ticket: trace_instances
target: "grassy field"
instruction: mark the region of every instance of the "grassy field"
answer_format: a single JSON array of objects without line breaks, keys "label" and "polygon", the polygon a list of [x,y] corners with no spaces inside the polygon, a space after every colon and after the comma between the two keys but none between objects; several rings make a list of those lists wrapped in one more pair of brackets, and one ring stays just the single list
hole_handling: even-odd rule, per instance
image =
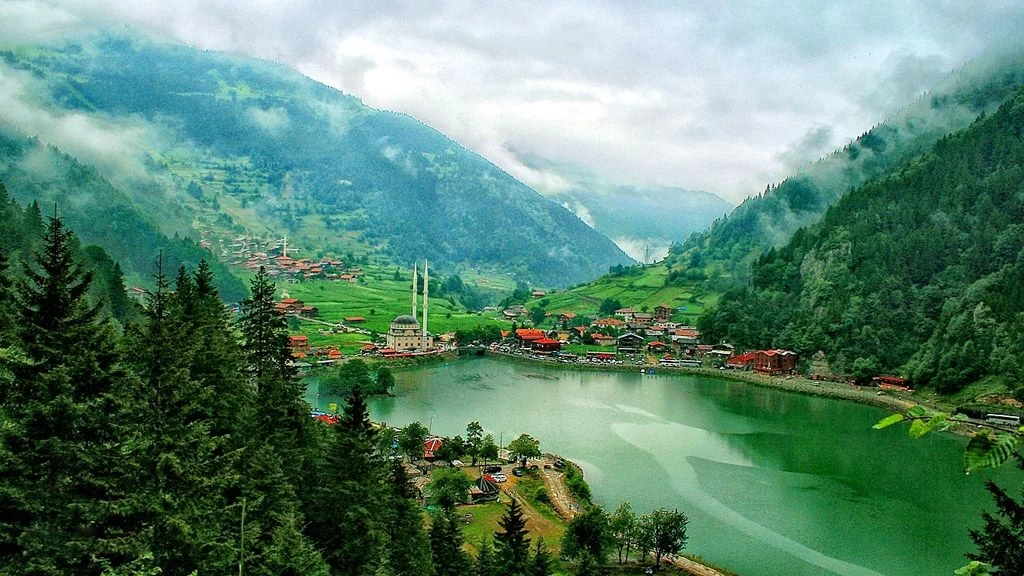
[{"label": "grassy field", "polygon": [[[605,276],[591,283],[575,287],[565,291],[550,292],[545,298],[529,301],[527,307],[532,308],[546,302],[545,308],[553,313],[572,312],[578,315],[585,314],[596,314],[605,299],[619,300],[624,307],[631,307],[637,310],[653,311],[657,305],[666,304],[677,310],[673,318],[674,321],[693,324],[706,307],[715,305],[717,296],[695,296],[691,288],[676,286],[664,286],[669,271],[663,266],[650,266],[644,268],[642,274],[637,276]],[[686,310],[678,310],[683,306]]]},{"label": "grassy field", "polygon": [[[364,317],[366,322],[350,324],[377,333],[385,333],[396,316],[411,313],[411,274],[405,275],[399,280],[394,280],[394,269],[367,267],[364,282],[352,283],[313,280],[299,283],[278,283],[276,297],[281,298],[296,298],[308,305],[317,307],[319,311],[318,321],[302,320],[298,332],[309,336],[312,346],[336,345],[347,354],[355,351],[372,337],[361,334],[333,334],[320,332],[330,327],[320,322],[335,324],[347,317]],[[430,297],[428,329],[435,334],[480,326],[493,326],[497,329],[509,328],[510,324],[497,318],[495,313],[483,314],[467,312],[447,299]],[[418,304],[421,312],[423,303],[420,297]]]}]

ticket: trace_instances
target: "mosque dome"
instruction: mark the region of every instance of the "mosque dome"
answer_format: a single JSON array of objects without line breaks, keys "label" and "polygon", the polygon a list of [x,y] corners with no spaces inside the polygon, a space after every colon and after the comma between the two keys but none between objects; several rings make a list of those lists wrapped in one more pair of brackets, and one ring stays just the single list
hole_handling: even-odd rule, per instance
[{"label": "mosque dome", "polygon": [[418,325],[418,322],[416,318],[410,315],[400,315],[393,320],[392,324],[401,325]]}]

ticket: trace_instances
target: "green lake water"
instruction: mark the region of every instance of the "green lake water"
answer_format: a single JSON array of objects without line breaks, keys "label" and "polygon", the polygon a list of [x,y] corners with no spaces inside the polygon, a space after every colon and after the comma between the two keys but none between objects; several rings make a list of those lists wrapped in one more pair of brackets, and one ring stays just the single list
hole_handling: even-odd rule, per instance
[{"label": "green lake water", "polygon": [[[507,442],[525,431],[539,440],[543,451],[560,454],[580,464],[598,502],[610,511],[625,499],[640,513],[659,507],[677,508],[690,516],[688,550],[745,576],[838,574],[851,576],[948,575],[967,562],[962,554],[973,549],[967,528],[980,526],[980,510],[992,507],[982,484],[987,474],[963,475],[961,468],[964,439],[940,434],[912,441],[899,426],[877,432],[870,427],[887,413],[879,409],[840,401],[798,395],[716,378],[621,372],[579,372],[485,358],[473,358],[396,373],[395,397],[369,399],[371,418],[399,426],[418,420],[442,436],[465,435],[466,424],[476,419],[497,440]],[[999,483],[1020,482],[1020,476],[1007,466],[995,473]],[[322,409],[337,398],[316,397],[315,379],[311,379],[308,398]]]}]

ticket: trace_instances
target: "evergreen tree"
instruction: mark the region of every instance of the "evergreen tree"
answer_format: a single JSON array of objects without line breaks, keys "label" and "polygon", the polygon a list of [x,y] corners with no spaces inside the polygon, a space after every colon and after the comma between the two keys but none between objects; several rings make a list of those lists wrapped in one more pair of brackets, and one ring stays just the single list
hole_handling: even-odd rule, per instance
[{"label": "evergreen tree", "polygon": [[1017,501],[1003,489],[990,480],[986,480],[986,488],[993,497],[997,508],[997,514],[987,512],[983,513],[984,525],[982,529],[970,529],[970,537],[978,548],[978,552],[966,555],[971,559],[984,562],[994,568],[993,573],[999,575],[1024,574],[1024,502]]},{"label": "evergreen tree", "polygon": [[18,285],[18,330],[27,361],[14,366],[16,377],[3,401],[8,424],[18,435],[5,437],[6,464],[0,472],[0,484],[5,487],[0,505],[0,565],[12,573],[56,574],[98,572],[104,564],[118,566],[145,554],[128,504],[132,463],[121,454],[132,450],[121,443],[132,436],[121,427],[121,417],[125,412],[125,376],[115,349],[114,333],[110,325],[100,319],[100,309],[86,300],[91,277],[73,257],[74,238],[57,216],[50,218],[34,266],[24,263],[24,279]]},{"label": "evergreen tree", "polygon": [[275,287],[262,266],[251,284],[252,297],[242,302],[242,316],[239,324],[244,338],[243,351],[251,386],[255,390],[254,411],[251,421],[253,437],[261,437],[282,455],[283,468],[293,486],[301,485],[309,463],[312,437],[308,403],[303,400],[304,390],[295,368],[290,365],[291,355],[287,343],[287,332],[285,320],[274,308]]},{"label": "evergreen tree", "polygon": [[475,561],[475,569],[474,574],[478,576],[492,576],[497,573],[497,561],[491,537],[481,537],[477,546],[478,552]]},{"label": "evergreen tree", "polygon": [[15,321],[16,317],[15,295],[12,282],[8,274],[9,265],[5,251],[0,250],[0,348],[15,342],[17,333]]},{"label": "evergreen tree", "polygon": [[549,576],[551,573],[551,567],[552,559],[544,543],[543,538],[538,538],[535,544],[534,551],[530,564],[528,572],[529,576]]},{"label": "evergreen tree", "polygon": [[525,519],[522,513],[522,508],[514,497],[510,503],[499,523],[501,531],[496,533],[494,537],[498,568],[503,574],[516,575],[523,575],[527,574],[529,555],[529,540],[525,526]]},{"label": "evergreen tree", "polygon": [[429,539],[423,525],[423,518],[419,507],[415,501],[415,491],[399,461],[393,461],[390,477],[385,490],[385,521],[387,565],[394,574],[424,575],[429,576],[433,569]]},{"label": "evergreen tree", "polygon": [[225,456],[223,445],[225,437],[211,434],[208,405],[212,392],[208,384],[194,378],[189,367],[197,351],[192,338],[191,323],[194,286],[184,270],[180,268],[172,293],[160,258],[155,276],[155,290],[147,294],[143,325],[132,339],[136,373],[141,381],[138,402],[143,408],[135,417],[147,441],[144,469],[141,479],[146,495],[152,548],[156,563],[170,574],[188,574],[196,570],[228,571],[236,561],[232,538],[226,537],[233,523],[223,495],[238,484],[232,473],[235,461]]},{"label": "evergreen tree", "polygon": [[380,453],[376,449],[376,435],[370,422],[368,412],[361,388],[357,386],[353,390],[340,420],[331,430],[327,457],[315,500],[316,509],[309,512],[309,532],[336,574],[360,575],[368,573],[382,558],[382,542],[384,538],[382,501],[384,493],[383,485],[386,469]]},{"label": "evergreen tree", "polygon": [[463,538],[453,511],[441,511],[433,515],[430,531],[430,540],[435,576],[463,576],[471,571],[472,562],[467,554],[462,550]]}]

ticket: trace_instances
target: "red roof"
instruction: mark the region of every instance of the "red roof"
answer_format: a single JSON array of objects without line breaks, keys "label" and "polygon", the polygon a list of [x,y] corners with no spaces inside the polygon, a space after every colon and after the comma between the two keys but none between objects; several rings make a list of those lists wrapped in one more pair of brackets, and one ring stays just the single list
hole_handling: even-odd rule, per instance
[{"label": "red roof", "polygon": [[545,333],[541,330],[537,329],[525,329],[521,328],[516,330],[516,337],[523,340],[537,340],[541,339],[545,337]]},{"label": "red roof", "polygon": [[298,302],[298,300],[293,298],[290,298],[281,300],[282,305],[283,304],[292,304]]},{"label": "red roof", "polygon": [[292,335],[288,337],[288,344],[291,345],[305,344],[308,343],[308,337],[304,335]]},{"label": "red roof", "polygon": [[423,449],[424,458],[432,458],[435,452],[440,449],[444,442],[439,438],[433,437],[425,440],[424,444]]},{"label": "red roof", "polygon": [[339,421],[339,417],[335,415],[329,414],[317,414],[312,417],[317,420],[325,423],[329,425],[334,425]]},{"label": "red roof", "polygon": [[560,316],[567,319],[572,319],[576,317],[575,313],[571,312],[564,312],[560,314]]},{"label": "red roof", "polygon": [[559,344],[562,343],[558,340],[548,338],[542,338],[534,342],[535,344],[546,345]]},{"label": "red roof", "polygon": [[664,347],[667,345],[666,344],[660,341],[653,341],[648,344],[649,347]]},{"label": "red roof", "polygon": [[752,362],[755,360],[756,352],[750,352],[745,354],[739,355],[729,359],[728,364],[740,365],[744,365]]}]

